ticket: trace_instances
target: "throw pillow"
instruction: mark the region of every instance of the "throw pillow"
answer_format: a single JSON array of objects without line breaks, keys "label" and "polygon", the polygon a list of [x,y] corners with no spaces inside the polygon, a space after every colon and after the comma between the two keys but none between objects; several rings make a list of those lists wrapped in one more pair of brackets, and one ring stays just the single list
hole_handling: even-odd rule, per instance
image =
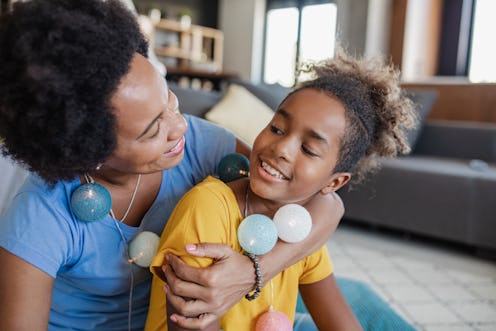
[{"label": "throw pillow", "polygon": [[435,90],[406,89],[407,94],[413,102],[417,111],[417,126],[407,131],[407,139],[410,147],[413,152],[416,144],[422,130],[424,124],[428,116],[431,111],[437,97],[437,91]]},{"label": "throw pillow", "polygon": [[252,146],[255,139],[258,134],[270,121],[274,113],[269,107],[243,87],[236,84],[230,84],[222,100],[213,107],[210,111],[206,113],[205,118],[224,127],[234,133],[239,139]]}]

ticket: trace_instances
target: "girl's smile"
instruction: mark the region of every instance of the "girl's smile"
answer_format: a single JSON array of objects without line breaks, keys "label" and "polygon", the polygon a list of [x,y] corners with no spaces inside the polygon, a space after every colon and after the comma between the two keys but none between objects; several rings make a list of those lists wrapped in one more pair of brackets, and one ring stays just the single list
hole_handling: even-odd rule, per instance
[{"label": "girl's smile", "polygon": [[281,105],[271,121],[255,140],[251,157],[250,184],[252,191],[264,199],[276,201],[280,203],[303,203],[310,198],[317,192],[324,192],[324,190],[336,190],[335,178],[339,174],[334,174],[333,170],[338,158],[340,143],[346,125],[344,105],[334,96],[315,89],[303,89],[291,94]]},{"label": "girl's smile", "polygon": [[261,177],[269,181],[277,181],[281,182],[289,179],[280,171],[266,162],[265,161],[261,161],[258,167],[258,171]]}]

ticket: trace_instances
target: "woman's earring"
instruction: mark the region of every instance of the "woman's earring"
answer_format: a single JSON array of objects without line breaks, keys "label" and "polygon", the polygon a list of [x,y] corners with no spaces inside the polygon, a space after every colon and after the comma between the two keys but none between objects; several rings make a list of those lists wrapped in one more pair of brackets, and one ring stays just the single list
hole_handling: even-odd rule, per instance
[{"label": "woman's earring", "polygon": [[96,171],[100,170],[101,166],[102,168],[102,163],[99,163],[96,167]]}]

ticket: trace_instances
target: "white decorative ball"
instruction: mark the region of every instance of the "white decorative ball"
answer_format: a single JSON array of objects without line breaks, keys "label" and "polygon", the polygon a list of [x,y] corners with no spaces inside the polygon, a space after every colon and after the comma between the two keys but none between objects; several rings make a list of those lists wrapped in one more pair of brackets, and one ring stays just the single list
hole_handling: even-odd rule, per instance
[{"label": "white decorative ball", "polygon": [[142,267],[148,267],[156,254],[158,247],[160,239],[158,235],[153,232],[147,231],[143,231],[136,236],[129,244],[129,252],[130,260],[136,264]]},{"label": "white decorative ball", "polygon": [[297,204],[287,204],[278,209],[274,216],[273,220],[277,229],[279,238],[284,241],[291,243],[299,242],[305,239],[311,231],[312,225],[312,219],[310,213],[303,207]]}]

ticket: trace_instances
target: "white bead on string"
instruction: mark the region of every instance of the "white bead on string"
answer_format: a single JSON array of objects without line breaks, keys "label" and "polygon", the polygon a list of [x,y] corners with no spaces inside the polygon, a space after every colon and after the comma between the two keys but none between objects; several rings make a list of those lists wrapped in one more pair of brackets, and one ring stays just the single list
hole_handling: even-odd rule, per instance
[{"label": "white bead on string", "polygon": [[157,251],[160,239],[158,235],[153,232],[147,231],[143,231],[136,236],[129,244],[129,261],[134,263],[141,267],[149,267]]},{"label": "white bead on string", "polygon": [[289,243],[296,243],[305,239],[311,231],[312,225],[312,219],[310,213],[303,206],[296,204],[288,204],[279,208],[275,214],[273,220],[278,232],[278,237],[282,240]]}]

